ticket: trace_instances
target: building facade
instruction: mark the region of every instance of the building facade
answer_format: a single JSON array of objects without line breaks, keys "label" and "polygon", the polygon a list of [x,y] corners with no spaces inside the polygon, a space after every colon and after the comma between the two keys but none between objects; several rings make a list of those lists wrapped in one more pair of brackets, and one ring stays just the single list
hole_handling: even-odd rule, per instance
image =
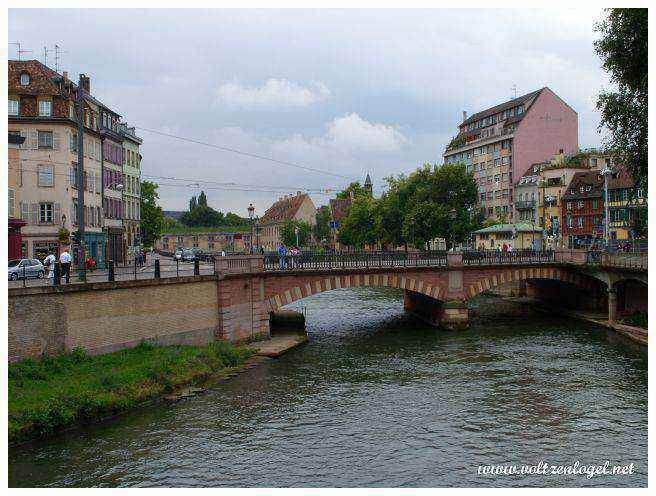
[{"label": "building facade", "polygon": [[142,143],[142,139],[136,135],[135,128],[122,123],[119,128],[123,138],[123,178],[124,182],[123,197],[123,216],[124,250],[128,259],[132,260],[140,246],[140,195],[141,161],[140,147]]},{"label": "building facade", "polygon": [[[36,60],[20,61],[10,60],[8,66],[9,130],[11,134],[25,138],[20,150],[21,157],[17,179],[17,205],[23,222],[21,254],[33,258],[43,258],[49,250],[60,253],[59,233],[62,228],[73,232],[77,227],[77,109],[75,105],[77,86],[69,80],[65,72],[62,76]],[[85,202],[84,214],[86,219],[85,240],[88,253],[102,263],[105,240],[102,230],[102,219],[100,143],[97,111],[93,109],[89,101],[84,101],[84,136],[85,174],[83,187]]]},{"label": "building facade", "polygon": [[464,163],[478,185],[479,203],[487,218],[512,221],[514,214],[513,202],[515,181],[519,178],[534,164],[548,160],[555,153],[574,154],[578,149],[578,114],[552,91],[546,87],[474,114],[468,118],[465,111],[458,133],[448,146],[443,155],[444,163]]},{"label": "building facade", "polygon": [[576,172],[562,197],[561,208],[564,221],[562,229],[564,239],[568,248],[577,248],[589,245],[595,239],[603,239],[604,229],[604,180],[601,174],[596,170]]},{"label": "building facade", "polygon": [[8,138],[8,244],[8,256],[9,260],[20,258],[28,255],[23,253],[21,229],[26,223],[20,219],[20,211],[16,206],[20,204],[21,198],[19,184],[19,173],[21,162],[20,149],[25,139],[19,135],[9,133]]},{"label": "building facade", "polygon": [[220,228],[210,231],[186,232],[166,232],[162,233],[161,237],[155,241],[155,247],[156,251],[171,253],[178,249],[196,249],[206,253],[219,253],[223,251],[227,253],[246,253],[250,251],[251,243],[251,232],[238,231],[233,228]]},{"label": "building facade", "polygon": [[304,221],[313,226],[316,224],[316,208],[309,195],[297,191],[296,195],[287,195],[281,198],[271,206],[257,222],[258,233],[260,247],[267,251],[276,251],[282,242],[281,235],[281,230],[286,220],[297,220]]}]

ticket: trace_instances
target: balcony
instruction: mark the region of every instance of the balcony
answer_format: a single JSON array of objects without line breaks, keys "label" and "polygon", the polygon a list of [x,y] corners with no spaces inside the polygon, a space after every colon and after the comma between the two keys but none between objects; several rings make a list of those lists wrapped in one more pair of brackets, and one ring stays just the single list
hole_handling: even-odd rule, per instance
[{"label": "balcony", "polygon": [[535,200],[525,200],[523,201],[516,201],[515,204],[515,208],[518,210],[527,210],[535,208],[536,203]]},{"label": "balcony", "polygon": [[492,142],[497,141],[501,137],[507,136],[512,137],[514,131],[508,130],[495,133],[491,133],[486,137],[468,141],[462,141],[460,140],[456,141],[452,141],[445,151],[444,155],[450,155],[459,150],[482,145],[486,144],[488,142]]}]

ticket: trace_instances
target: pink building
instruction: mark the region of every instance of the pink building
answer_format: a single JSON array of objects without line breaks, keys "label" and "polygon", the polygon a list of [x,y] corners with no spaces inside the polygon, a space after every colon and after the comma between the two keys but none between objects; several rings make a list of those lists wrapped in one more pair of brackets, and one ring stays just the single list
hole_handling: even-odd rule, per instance
[{"label": "pink building", "polygon": [[544,88],[474,114],[468,118],[467,112],[463,112],[463,121],[459,126],[459,132],[447,147],[443,155],[445,163],[464,163],[473,174],[478,186],[479,202],[488,217],[513,221],[513,184],[527,171],[531,164],[549,161],[556,153],[573,154],[578,153],[578,114],[549,88]]}]

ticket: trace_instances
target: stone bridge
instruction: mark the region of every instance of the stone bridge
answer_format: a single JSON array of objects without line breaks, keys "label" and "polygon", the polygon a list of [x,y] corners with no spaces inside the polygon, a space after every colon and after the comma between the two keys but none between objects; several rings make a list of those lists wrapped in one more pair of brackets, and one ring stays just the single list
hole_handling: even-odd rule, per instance
[{"label": "stone bridge", "polygon": [[160,344],[202,344],[215,340],[237,341],[269,337],[272,313],[289,304],[318,293],[360,286],[391,287],[403,290],[405,308],[432,324],[450,329],[462,329],[468,325],[468,300],[485,291],[504,291],[546,300],[560,307],[607,312],[609,322],[615,320],[618,311],[647,310],[647,255],[603,255],[572,251],[568,252],[458,253],[393,253],[326,255],[313,254],[283,259],[254,255],[222,257],[194,268],[195,275],[160,277],[157,263],[153,278],[131,280],[111,280],[63,285],[8,288],[8,327],[9,359],[14,361],[81,347],[92,354],[103,353],[137,345],[144,340]]},{"label": "stone bridge", "polygon": [[[591,259],[584,250],[540,253],[484,253],[477,255],[454,253],[432,258],[428,255],[406,256],[396,260],[363,255],[353,257],[329,255],[311,259],[285,259],[281,265],[277,256],[268,260],[254,257],[249,261],[249,268],[232,265],[228,259],[218,269],[223,282],[219,298],[225,339],[234,339],[249,334],[269,334],[269,314],[291,303],[322,292],[362,286],[392,287],[404,290],[404,307],[431,324],[450,329],[463,329],[468,325],[468,301],[482,292],[493,290],[510,291],[519,296],[529,296],[568,306],[575,302],[580,309],[596,310],[607,309],[609,320],[615,320],[619,302],[622,309],[646,308],[647,264],[646,254],[610,258],[606,255]],[[254,327],[249,329],[249,316]]]}]

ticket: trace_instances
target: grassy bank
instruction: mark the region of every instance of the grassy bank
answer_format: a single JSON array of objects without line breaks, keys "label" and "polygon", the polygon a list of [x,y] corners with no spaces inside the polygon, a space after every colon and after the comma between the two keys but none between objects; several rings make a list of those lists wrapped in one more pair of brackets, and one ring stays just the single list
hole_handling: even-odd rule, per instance
[{"label": "grassy bank", "polygon": [[201,382],[222,369],[243,364],[254,352],[244,347],[238,347],[222,342],[215,342],[205,346],[169,346],[163,347],[142,343],[138,347],[104,355],[89,357],[80,349],[75,349],[72,353],[38,360],[27,360],[18,364],[10,364],[8,389],[9,439],[10,445],[51,434],[71,426],[93,422],[128,410],[182,386]]}]

